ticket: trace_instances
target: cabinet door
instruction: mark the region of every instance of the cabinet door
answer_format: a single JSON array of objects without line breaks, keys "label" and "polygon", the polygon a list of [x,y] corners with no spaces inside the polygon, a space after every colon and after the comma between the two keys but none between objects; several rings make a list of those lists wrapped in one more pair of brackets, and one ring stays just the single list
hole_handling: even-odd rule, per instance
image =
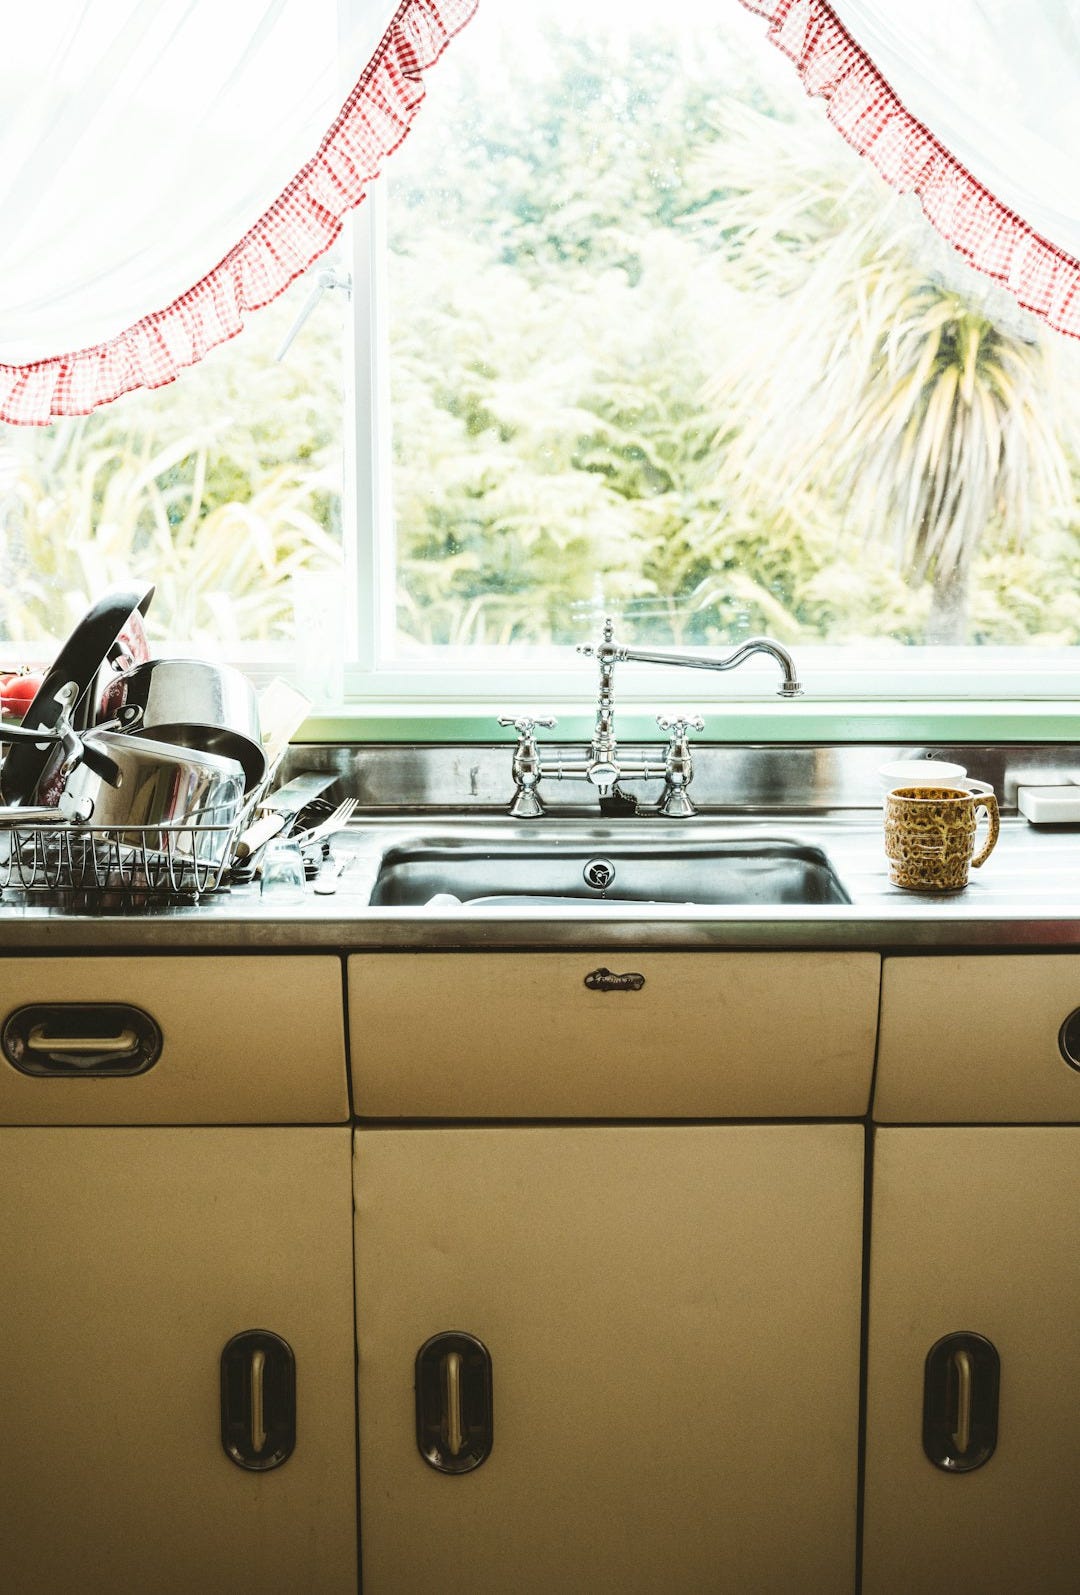
[{"label": "cabinet door", "polygon": [[[342,1128],[238,1129],[0,1129],[0,1585],[22,1595],[189,1595],[198,1590],[244,1595],[356,1591],[350,1131]],[[292,1456],[269,1471],[247,1471],[226,1456],[222,1440],[220,1358],[232,1336],[257,1328],[285,1339],[295,1356],[296,1436]],[[263,1427],[278,1422],[277,1393],[264,1389]]]},{"label": "cabinet door", "polygon": [[[1080,1474],[1080,1275],[1077,1260],[1077,1214],[1080,1209],[1080,1129],[1000,1128],[885,1129],[876,1135],[870,1279],[865,1550],[865,1595],[907,1595],[916,1590],[970,1590],[982,1595],[1073,1595],[1080,1586],[1080,1542],[1076,1530],[1076,1482]],[[972,1471],[947,1471],[929,1461],[922,1442],[926,1354],[940,1341],[961,1331],[985,1337],[999,1356],[996,1449]],[[946,1398],[947,1430],[959,1416],[960,1385],[943,1392],[931,1373],[931,1400]],[[969,1411],[991,1396],[993,1373],[975,1368]],[[968,1439],[969,1461],[982,1454]]]},{"label": "cabinet door", "polygon": [[[523,1595],[705,1595],[829,1595],[854,1589],[863,1133],[857,1125],[361,1129],[356,1143],[361,1529],[364,1594]],[[477,1336],[491,1356],[493,1407],[492,1451],[473,1472],[437,1472],[419,1453],[415,1415],[414,1358],[422,1343],[447,1330]]]}]

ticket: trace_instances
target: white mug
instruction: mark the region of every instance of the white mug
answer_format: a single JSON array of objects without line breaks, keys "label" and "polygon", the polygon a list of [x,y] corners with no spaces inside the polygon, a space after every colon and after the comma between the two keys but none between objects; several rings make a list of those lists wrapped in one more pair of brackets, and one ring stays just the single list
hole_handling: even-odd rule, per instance
[{"label": "white mug", "polygon": [[927,758],[890,761],[880,766],[878,771],[881,787],[883,802],[892,790],[905,786],[920,785],[963,790],[976,795],[989,795],[993,793],[993,785],[967,777],[966,768],[958,764]]}]

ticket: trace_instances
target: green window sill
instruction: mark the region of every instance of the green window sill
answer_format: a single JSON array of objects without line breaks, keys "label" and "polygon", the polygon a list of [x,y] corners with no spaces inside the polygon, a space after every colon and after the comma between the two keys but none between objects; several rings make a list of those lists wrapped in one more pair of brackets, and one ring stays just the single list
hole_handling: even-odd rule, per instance
[{"label": "green window sill", "polygon": [[[1038,700],[973,703],[969,701],[874,702],[804,701],[795,703],[750,701],[710,707],[706,713],[706,729],[697,740],[718,743],[1035,743],[1080,740],[1080,700]],[[501,731],[495,722],[505,705],[472,704],[454,711],[433,704],[372,702],[312,714],[294,740],[309,743],[485,743],[513,739],[510,730]],[[593,729],[594,713],[578,704],[536,711],[556,713],[558,728],[541,736],[562,743],[588,741]],[[617,733],[622,742],[652,742],[658,739],[654,713],[623,707],[617,714]]]}]

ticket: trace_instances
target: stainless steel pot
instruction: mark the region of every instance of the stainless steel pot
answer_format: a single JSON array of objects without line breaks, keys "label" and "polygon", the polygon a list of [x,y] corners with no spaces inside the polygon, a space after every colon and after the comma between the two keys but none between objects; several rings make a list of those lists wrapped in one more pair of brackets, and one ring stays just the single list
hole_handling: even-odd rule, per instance
[{"label": "stainless steel pot", "polygon": [[253,686],[240,670],[196,659],[155,658],[116,676],[103,693],[102,716],[108,718],[131,704],[142,710],[142,719],[136,736],[238,761],[244,770],[246,791],[252,791],[266,775],[267,761],[261,740],[258,700]]},{"label": "stainless steel pot", "polygon": [[245,774],[240,762],[197,750],[118,732],[101,732],[92,738],[114,765],[119,779],[113,785],[81,763],[68,777],[59,804],[60,812],[73,821],[117,829],[133,845],[143,845],[148,839],[126,827],[184,827],[183,834],[177,838],[176,850],[204,859],[219,857],[227,840],[227,831],[239,814],[245,791]]}]

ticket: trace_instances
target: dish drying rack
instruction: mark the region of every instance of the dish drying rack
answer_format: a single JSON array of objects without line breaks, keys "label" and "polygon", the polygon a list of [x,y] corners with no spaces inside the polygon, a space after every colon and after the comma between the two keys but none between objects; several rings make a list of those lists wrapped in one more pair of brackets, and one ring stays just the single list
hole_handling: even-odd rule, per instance
[{"label": "dish drying rack", "polygon": [[227,888],[237,840],[261,801],[267,782],[247,797],[241,811],[231,818],[215,811],[199,811],[178,824],[99,826],[71,821],[4,825],[0,832],[0,889],[1,893],[73,895],[88,907],[100,906],[107,897],[189,903]]}]

